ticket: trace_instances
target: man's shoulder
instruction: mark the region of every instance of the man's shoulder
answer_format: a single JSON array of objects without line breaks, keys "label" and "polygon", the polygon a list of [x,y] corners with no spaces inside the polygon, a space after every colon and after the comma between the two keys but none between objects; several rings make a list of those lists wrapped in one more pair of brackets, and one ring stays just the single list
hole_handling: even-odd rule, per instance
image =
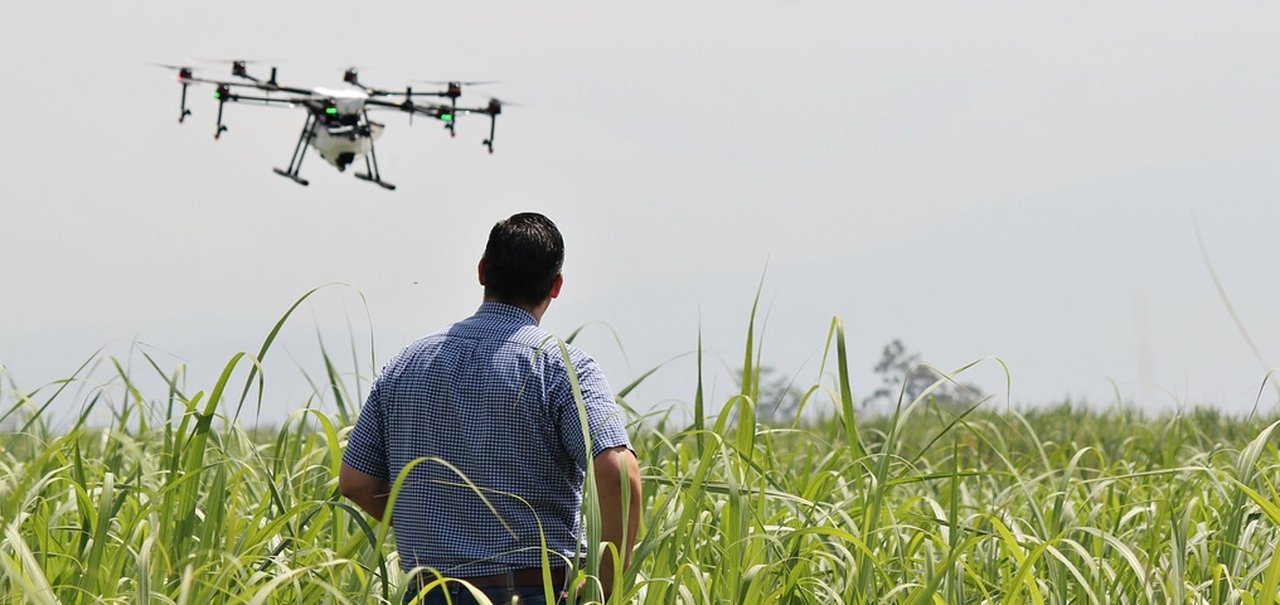
[{"label": "man's shoulder", "polygon": [[496,331],[481,323],[479,329],[456,329],[477,318],[469,318],[451,326],[440,332],[423,338],[423,346],[429,346],[433,339],[448,338],[452,335],[475,338],[492,338],[501,340],[503,345],[510,351],[514,350],[530,356],[551,369],[564,370],[566,359],[577,368],[581,368],[585,365],[595,363],[594,359],[583,350],[536,324],[512,326]]},{"label": "man's shoulder", "polygon": [[528,352],[541,361],[543,365],[552,369],[563,371],[567,361],[577,368],[581,369],[584,365],[595,363],[594,359],[584,351],[573,344],[567,342],[548,331],[536,325],[525,326],[511,335],[507,342],[511,345],[522,348],[527,348]]},{"label": "man's shoulder", "polygon": [[391,380],[403,372],[406,365],[410,364],[422,351],[432,347],[434,343],[438,341],[437,334],[431,334],[419,338],[404,346],[385,363],[378,375],[379,381],[386,381]]},{"label": "man's shoulder", "polygon": [[401,349],[384,367],[384,373],[395,374],[414,359],[449,347],[449,342],[458,340],[490,343],[491,347],[505,349],[508,353],[530,356],[537,363],[551,369],[563,371],[567,360],[578,370],[596,362],[589,354],[573,344],[567,342],[536,324],[498,327],[480,317],[472,316],[445,326],[436,331],[418,338]]},{"label": "man's shoulder", "polygon": [[418,352],[438,346],[438,344],[447,338],[447,328],[420,337],[412,341],[403,347],[393,360],[393,362],[409,357]]},{"label": "man's shoulder", "polygon": [[567,368],[572,365],[574,373],[581,377],[584,372],[598,372],[597,362],[593,357],[578,347],[555,337],[551,337],[540,344],[539,353],[545,360],[546,365],[559,375],[567,377]]},{"label": "man's shoulder", "polygon": [[[451,341],[465,341],[490,342],[496,345],[512,345],[519,348],[527,348],[533,353],[546,352],[560,356],[559,339],[548,331],[536,325],[512,326],[494,326],[470,317],[448,325],[434,332],[420,337],[406,345],[395,357],[400,358],[410,357],[422,352],[439,348]],[[572,345],[567,346],[574,359],[587,356],[583,352]]]}]

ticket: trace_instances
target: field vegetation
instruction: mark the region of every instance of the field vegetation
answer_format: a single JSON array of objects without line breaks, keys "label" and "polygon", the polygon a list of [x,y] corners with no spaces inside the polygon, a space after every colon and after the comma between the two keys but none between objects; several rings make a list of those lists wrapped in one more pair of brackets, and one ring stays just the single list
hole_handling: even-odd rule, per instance
[{"label": "field vegetation", "polygon": [[[1274,604],[1280,584],[1280,453],[1275,446],[1276,417],[1230,417],[1207,408],[1155,416],[1122,407],[1096,411],[1064,404],[1014,411],[1001,396],[968,404],[933,396],[956,386],[945,374],[912,398],[900,397],[889,413],[863,416],[854,399],[841,323],[833,319],[818,382],[800,388],[796,415],[756,423],[762,363],[752,322],[747,331],[738,393],[724,401],[704,401],[702,384],[691,385],[693,420],[686,424],[665,411],[639,414],[628,404],[645,486],[642,526],[634,564],[615,590],[617,603],[801,603]],[[0,567],[0,603],[399,603],[407,586],[386,527],[367,518],[336,493],[336,469],[371,369],[341,372],[322,346],[324,369],[313,400],[275,430],[244,428],[262,393],[258,361],[267,355],[287,313],[255,354],[236,354],[207,389],[186,389],[180,375],[141,351],[145,373],[107,358],[112,376],[85,388],[86,370],[30,393],[7,386],[0,399]],[[47,411],[77,393],[78,422],[50,427]],[[589,582],[603,552],[592,549],[578,573],[587,586],[569,601],[588,602],[596,591]],[[161,392],[142,392],[140,374],[163,378]],[[618,392],[625,404],[642,378]]]}]

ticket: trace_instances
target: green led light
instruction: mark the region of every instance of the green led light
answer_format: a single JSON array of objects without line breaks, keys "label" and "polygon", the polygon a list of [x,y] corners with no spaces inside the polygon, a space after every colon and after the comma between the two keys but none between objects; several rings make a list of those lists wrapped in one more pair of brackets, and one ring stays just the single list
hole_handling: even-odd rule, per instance
[{"label": "green led light", "polygon": [[216,99],[220,99],[221,97],[221,92],[219,91],[215,91],[214,94],[214,98]]},{"label": "green led light", "polygon": [[452,121],[453,119],[453,115],[449,113],[443,113],[438,117],[443,121]]},{"label": "green led light", "polygon": [[337,114],[338,112],[337,108],[335,107],[326,107],[325,109],[325,113],[331,115]]}]

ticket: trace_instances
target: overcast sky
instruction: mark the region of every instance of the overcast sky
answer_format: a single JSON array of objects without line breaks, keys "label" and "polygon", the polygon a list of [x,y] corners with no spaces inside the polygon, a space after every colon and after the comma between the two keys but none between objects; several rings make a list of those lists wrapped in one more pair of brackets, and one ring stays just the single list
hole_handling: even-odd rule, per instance
[{"label": "overcast sky", "polygon": [[[204,388],[234,351],[256,349],[274,321],[307,289],[335,281],[352,286],[322,290],[287,329],[268,377],[268,415],[279,417],[303,402],[296,365],[318,372],[314,331],[343,348],[348,316],[362,344],[370,333],[357,291],[367,298],[379,364],[411,339],[471,313],[481,298],[474,267],[492,222],[518,211],[538,210],[557,220],[567,240],[566,287],[543,324],[559,335],[591,323],[578,343],[600,359],[616,386],[694,347],[701,325],[719,401],[731,392],[726,365],[738,364],[754,289],[764,274],[765,363],[811,384],[831,317],[846,322],[856,389],[863,396],[878,386],[870,368],[893,337],[941,368],[996,355],[1011,368],[1014,404],[1113,400],[1112,387],[1150,409],[1204,403],[1247,412],[1266,373],[1231,322],[1198,249],[1193,224],[1197,220],[1223,285],[1266,360],[1279,365],[1280,225],[1280,5],[1272,2],[842,2],[826,1],[347,3],[12,2],[0,24],[0,98],[7,117],[0,154],[0,366],[24,389],[67,375],[100,345],[122,355],[136,338],[190,363],[193,387]],[[407,79],[501,79],[500,85],[465,90],[475,103],[492,94],[525,104],[502,114],[493,157],[483,152],[484,120],[463,120],[453,141],[435,123],[388,112],[378,150],[383,176],[401,188],[389,193],[336,171],[312,154],[304,165],[305,189],[270,172],[286,165],[304,116],[300,110],[227,105],[224,139],[212,140],[216,107],[209,89],[192,89],[188,123],[177,126],[179,88],[171,75],[146,63],[239,57],[273,60],[289,86],[339,86],[342,68],[357,64],[370,84],[399,88]],[[694,388],[692,358],[671,363],[630,398],[642,408],[688,403]],[[969,377],[991,392],[1004,391],[999,366],[987,363]]]}]

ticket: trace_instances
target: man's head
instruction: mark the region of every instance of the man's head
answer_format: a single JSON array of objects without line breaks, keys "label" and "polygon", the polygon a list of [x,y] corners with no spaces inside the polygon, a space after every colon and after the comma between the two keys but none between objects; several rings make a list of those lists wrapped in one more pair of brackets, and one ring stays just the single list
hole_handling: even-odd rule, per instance
[{"label": "man's head", "polygon": [[556,225],[545,216],[535,213],[519,213],[499,222],[492,228],[480,266],[480,279],[485,291],[485,298],[524,307],[536,307],[559,294],[560,274],[564,256],[563,239]]}]

